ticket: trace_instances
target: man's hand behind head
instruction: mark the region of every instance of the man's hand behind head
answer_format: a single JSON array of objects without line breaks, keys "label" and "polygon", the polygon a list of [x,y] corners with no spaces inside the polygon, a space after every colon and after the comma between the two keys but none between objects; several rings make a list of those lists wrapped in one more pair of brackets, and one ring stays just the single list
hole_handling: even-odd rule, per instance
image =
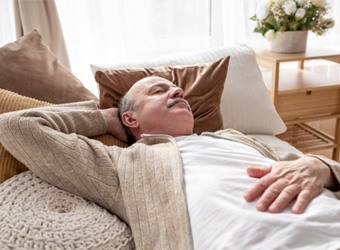
[{"label": "man's hand behind head", "polygon": [[109,133],[114,136],[120,140],[124,142],[128,142],[128,137],[124,127],[120,120],[118,116],[118,108],[110,108],[106,109],[102,109],[100,110],[106,121],[107,125],[107,133]]}]

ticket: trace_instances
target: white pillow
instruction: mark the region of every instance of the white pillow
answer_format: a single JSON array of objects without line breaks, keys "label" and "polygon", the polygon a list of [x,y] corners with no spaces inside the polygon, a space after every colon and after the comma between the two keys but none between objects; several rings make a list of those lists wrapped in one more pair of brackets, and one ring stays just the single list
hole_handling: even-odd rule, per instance
[{"label": "white pillow", "polygon": [[246,45],[241,44],[231,46],[219,47],[197,52],[192,52],[178,53],[144,61],[125,62],[110,64],[92,64],[91,66],[93,73],[100,70],[119,68],[127,68],[150,67],[186,65],[192,64],[213,62],[223,57],[230,55],[230,59],[228,71],[224,89],[221,101],[221,110],[224,126],[224,128],[232,128],[246,134],[264,134],[275,135],[286,131],[286,126],[278,114],[273,104],[270,99],[268,91],[264,84],[260,70],[256,62],[256,57],[253,49]]}]

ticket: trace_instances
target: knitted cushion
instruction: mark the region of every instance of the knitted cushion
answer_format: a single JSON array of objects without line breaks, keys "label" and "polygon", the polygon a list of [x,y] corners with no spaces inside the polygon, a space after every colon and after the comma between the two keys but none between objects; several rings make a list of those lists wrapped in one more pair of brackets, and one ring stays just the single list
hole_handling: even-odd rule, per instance
[{"label": "knitted cushion", "polygon": [[131,232],[128,226],[116,217],[97,205],[52,186],[38,178],[30,171],[25,171],[11,178],[0,185],[0,249],[106,249],[134,249],[134,245]]}]

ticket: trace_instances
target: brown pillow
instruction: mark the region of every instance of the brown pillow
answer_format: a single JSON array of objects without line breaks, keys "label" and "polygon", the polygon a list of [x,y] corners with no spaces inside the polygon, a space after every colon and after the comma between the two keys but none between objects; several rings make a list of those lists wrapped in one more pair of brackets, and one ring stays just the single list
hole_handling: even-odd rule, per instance
[{"label": "brown pillow", "polygon": [[55,55],[44,45],[39,32],[35,30],[22,37],[15,42],[10,43],[0,48],[0,88],[9,90],[22,95],[38,99],[44,101],[57,104],[88,100],[94,100],[98,101],[97,97],[84,87],[82,83],[65,67],[59,63]]},{"label": "brown pillow", "polygon": [[[23,96],[6,90],[0,89],[0,114],[13,111],[31,108],[43,106],[52,105],[50,103],[39,101],[35,99]],[[18,161],[0,144],[0,183],[13,176],[28,169],[22,164]],[[123,147],[127,145],[114,137],[108,134],[93,137],[93,139],[98,140],[107,145],[115,145]]]},{"label": "brown pillow", "polygon": [[194,116],[195,121],[194,126],[194,132],[199,134],[205,131],[215,131],[223,129],[223,123],[220,111],[220,103],[228,68],[229,56],[213,63],[188,66],[184,66],[148,68],[132,68],[112,69],[95,72],[95,79],[99,85],[100,95],[99,106],[102,108],[117,107],[120,99],[130,88],[134,83],[143,78],[149,76],[157,76],[165,78],[169,80],[184,90],[184,96],[191,106]]}]

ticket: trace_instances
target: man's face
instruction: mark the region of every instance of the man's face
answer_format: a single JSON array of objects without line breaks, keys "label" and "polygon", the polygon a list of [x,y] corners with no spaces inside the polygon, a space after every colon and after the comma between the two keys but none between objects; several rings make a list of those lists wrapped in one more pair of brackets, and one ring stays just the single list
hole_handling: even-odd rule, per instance
[{"label": "man's face", "polygon": [[183,97],[183,90],[167,80],[159,77],[148,77],[138,82],[131,88],[130,93],[134,98],[136,106],[136,110],[132,111],[132,115],[136,122],[137,127],[141,133],[152,134],[167,134],[173,136],[188,135],[193,133],[193,127],[194,121],[191,109],[188,103]]}]

